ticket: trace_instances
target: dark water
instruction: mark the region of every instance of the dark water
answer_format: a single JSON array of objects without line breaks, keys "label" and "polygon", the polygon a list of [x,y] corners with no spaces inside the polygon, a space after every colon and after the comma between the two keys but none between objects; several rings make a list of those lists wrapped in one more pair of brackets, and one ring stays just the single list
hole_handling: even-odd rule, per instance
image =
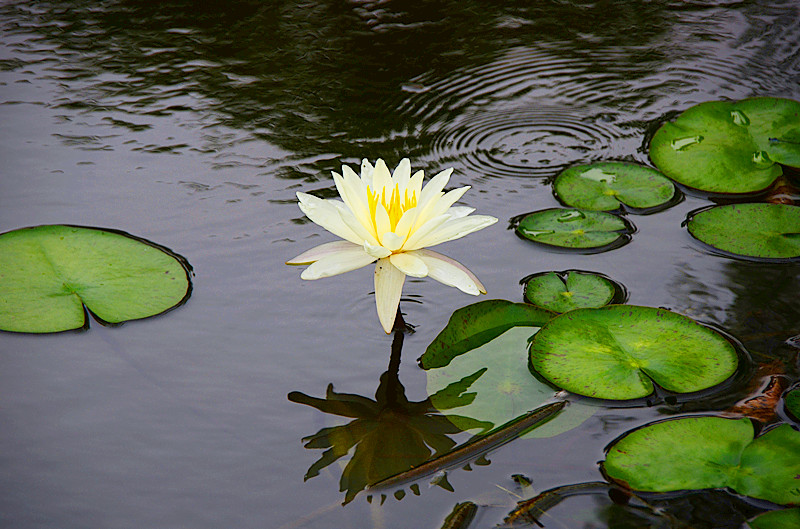
[{"label": "dark water", "polygon": [[[492,527],[514,506],[512,473],[528,474],[537,490],[601,478],[596,465],[606,444],[630,428],[661,416],[657,408],[602,410],[577,429],[552,439],[518,441],[493,454],[489,467],[451,473],[452,493],[435,487],[379,507],[359,498],[342,508],[338,462],[304,483],[305,472],[321,453],[303,448],[300,440],[336,420],[286,399],[291,390],[322,397],[331,382],[337,390],[372,397],[389,362],[391,338],[381,332],[375,313],[369,269],[308,283],[283,262],[332,236],[305,220],[295,203],[295,191],[333,193],[330,170],[382,156],[391,166],[406,155],[429,175],[454,166],[453,186],[472,185],[462,202],[501,219],[498,224],[442,249],[478,274],[492,298],[521,300],[520,278],[545,270],[583,269],[604,273],[626,286],[632,304],[666,307],[725,329],[743,342],[757,363],[778,362],[790,380],[798,379],[797,350],[784,342],[800,332],[800,271],[796,265],[759,265],[712,256],[693,242],[680,225],[688,212],[708,202],[691,196],[667,212],[631,218],[638,229],[630,245],[593,256],[549,252],[517,239],[504,225],[514,215],[557,205],[548,182],[563,167],[595,160],[621,159],[647,163],[645,139],[664,118],[702,101],[763,95],[800,99],[800,9],[795,2],[648,2],[644,1],[548,2],[398,1],[257,2],[121,1],[3,2],[0,8],[0,231],[53,222],[118,228],[164,245],[189,259],[196,271],[194,294],[187,305],[161,318],[55,336],[0,335],[0,526],[17,528],[142,527],[437,527],[456,502],[471,499],[483,507],[475,526]],[[402,308],[418,331],[406,338],[398,375],[410,400],[425,400],[425,376],[414,362],[456,309],[475,299],[429,280],[407,281]],[[616,515],[606,500],[585,497],[574,504],[588,528],[612,526]],[[709,503],[690,498],[677,505],[697,527],[720,527],[700,516]],[[736,394],[683,411],[721,410],[743,396]],[[552,527],[571,526],[563,511],[553,510]]]}]

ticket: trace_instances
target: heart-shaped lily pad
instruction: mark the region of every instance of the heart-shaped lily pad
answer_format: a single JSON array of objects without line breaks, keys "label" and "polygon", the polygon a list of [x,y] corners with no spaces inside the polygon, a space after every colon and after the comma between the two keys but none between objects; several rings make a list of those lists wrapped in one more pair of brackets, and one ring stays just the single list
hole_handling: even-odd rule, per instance
[{"label": "heart-shaped lily pad", "polygon": [[191,292],[190,267],[186,261],[163,247],[118,231],[63,225],[49,225],[22,229],[0,234],[0,330],[35,333],[59,332],[88,326],[84,305],[103,323],[118,323],[160,314],[184,302]]},{"label": "heart-shaped lily pad", "polygon": [[722,335],[684,316],[667,310],[641,306],[611,305],[596,309],[577,309],[558,316],[546,324],[533,338],[530,349],[531,364],[537,372],[555,385],[571,392],[591,397],[616,400],[640,398],[650,395],[654,390],[654,382],[667,390],[682,393],[694,392],[709,388],[725,380],[735,372],[738,364],[737,352]]},{"label": "heart-shaped lily pad", "polygon": [[556,195],[567,206],[589,210],[609,211],[618,209],[624,205],[630,208],[651,212],[656,208],[668,206],[677,193],[672,182],[659,172],[651,168],[637,164],[620,162],[600,162],[594,164],[571,167],[559,174],[553,184]]},{"label": "heart-shaped lily pad", "polygon": [[752,193],[766,190],[782,173],[781,164],[800,168],[800,103],[787,99],[760,97],[734,102],[705,102],[688,109],[673,122],[664,123],[654,135],[650,147],[650,157],[657,167],[667,176],[688,187],[712,193]]},{"label": "heart-shaped lily pad", "polygon": [[687,224],[688,230],[695,238],[720,250],[741,256],[763,259],[793,259],[800,258],[800,207],[782,204],[758,203],[746,203],[712,207],[690,214]]},{"label": "heart-shaped lily pad", "polygon": [[797,477],[800,473],[800,434],[787,424],[781,425],[754,439],[753,423],[748,419],[731,419],[704,416],[675,419],[654,423],[633,431],[613,443],[603,464],[603,470],[611,479],[638,491],[658,492],[729,487],[740,494],[781,504],[795,504],[800,502],[800,489]]},{"label": "heart-shaped lily pad", "polygon": [[447,366],[455,357],[474,349],[492,340],[515,326],[532,327],[540,327],[556,314],[549,311],[523,303],[515,303],[504,300],[487,300],[460,308],[454,312],[445,328],[437,336],[418,360],[420,368],[428,369]]},{"label": "heart-shaped lily pad", "polygon": [[[427,370],[427,389],[434,407],[441,410],[453,409],[457,415],[448,415],[449,420],[459,427],[465,430],[478,421],[501,425],[538,407],[553,397],[554,389],[535,379],[526,368],[528,339],[539,329],[532,327],[514,327],[485,344],[472,350],[452,360],[448,366]],[[550,437],[576,427],[593,414],[598,408],[572,401],[567,408],[555,418],[531,431],[525,437]],[[442,388],[454,387],[460,383],[468,382],[465,392],[457,395],[442,392]],[[471,400],[464,399],[465,395],[471,395]]]},{"label": "heart-shaped lily pad", "polygon": [[797,529],[800,525],[800,508],[792,508],[788,509],[770,511],[760,515],[749,521],[747,525],[752,529]]},{"label": "heart-shaped lily pad", "polygon": [[563,248],[602,251],[618,247],[628,242],[634,229],[629,223],[620,217],[608,213],[568,208],[553,208],[530,213],[520,220],[515,231],[522,237],[538,243]]},{"label": "heart-shaped lily pad", "polygon": [[524,296],[529,303],[558,313],[562,313],[579,308],[597,308],[611,303],[622,289],[609,279],[599,274],[572,270],[564,272],[549,272],[533,275],[525,281]]}]

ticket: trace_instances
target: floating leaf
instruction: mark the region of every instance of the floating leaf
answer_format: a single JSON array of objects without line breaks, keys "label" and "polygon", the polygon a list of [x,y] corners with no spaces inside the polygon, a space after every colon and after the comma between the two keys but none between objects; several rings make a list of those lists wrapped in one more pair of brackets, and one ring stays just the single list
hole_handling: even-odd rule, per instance
[{"label": "floating leaf", "polygon": [[538,243],[565,248],[601,251],[623,245],[630,239],[629,234],[633,232],[633,228],[622,218],[608,213],[576,209],[552,208],[531,213],[522,218],[516,228],[516,232],[522,237]]},{"label": "floating leaf", "polygon": [[[466,430],[469,426],[464,418],[501,425],[534,409],[553,397],[554,389],[532,377],[527,368],[527,354],[528,340],[538,329],[529,327],[514,327],[485,344],[453,359],[447,366],[427,370],[427,388],[432,406],[441,410],[454,409],[459,416],[448,416],[452,423]],[[572,401],[567,408],[554,419],[530,432],[525,437],[550,437],[576,427],[593,414],[597,408]],[[450,395],[443,392],[443,388],[453,387],[465,379],[471,382],[467,390],[473,398],[465,405],[458,406],[463,400],[463,395]]]},{"label": "floating leaf", "polygon": [[786,409],[792,417],[796,420],[800,421],[800,387],[797,387],[786,394],[784,398],[784,404]]},{"label": "floating leaf", "polygon": [[515,303],[504,300],[486,300],[456,310],[445,327],[427,348],[425,352],[418,360],[421,367],[427,369],[446,366],[455,357],[482,345],[495,338],[514,326],[539,327],[555,315],[551,312],[525,303]]},{"label": "floating leaf", "polygon": [[185,260],[160,246],[119,231],[60,225],[50,225],[22,229],[0,234],[0,330],[37,333],[57,332],[88,326],[84,306],[102,322],[114,324],[160,314],[184,302],[191,292],[190,267]]},{"label": "floating leaf", "polygon": [[682,113],[675,121],[663,124],[655,134],[650,145],[650,157],[658,168],[667,176],[688,187],[712,193],[750,193],[766,190],[782,173],[781,164],[800,168],[800,103],[792,100],[762,97],[747,99],[737,102],[706,102],[695,106]]},{"label": "floating leaf", "polygon": [[689,417],[658,422],[630,432],[612,445],[603,464],[604,471],[610,478],[635,490],[655,492],[729,487],[740,494],[781,504],[792,504],[800,502],[800,490],[797,477],[800,473],[800,434],[785,423],[754,439],[753,423],[748,419],[728,419],[716,417]]},{"label": "floating leaf", "polygon": [[792,259],[800,257],[800,207],[781,204],[755,203],[747,203],[712,207],[690,215],[687,225],[689,231],[695,238],[718,249],[741,256],[768,259]]},{"label": "floating leaf", "polygon": [[600,162],[592,164],[572,167],[559,174],[553,184],[556,195],[566,205],[587,210],[596,210],[609,211],[618,209],[624,205],[631,208],[651,210],[656,207],[668,205],[677,193],[672,182],[659,172],[651,168],[633,163],[613,162]]},{"label": "floating leaf", "polygon": [[578,309],[558,316],[546,324],[533,338],[530,349],[531,364],[538,373],[557,386],[574,393],[591,397],[616,400],[640,398],[651,394],[654,389],[653,381],[668,390],[680,393],[694,392],[714,386],[731,376],[737,368],[738,358],[733,346],[721,335],[689,318],[663,309],[622,305],[612,305],[597,309]]},{"label": "floating leaf", "polygon": [[748,526],[752,529],[797,529],[800,525],[800,508],[793,508],[781,510],[770,511],[760,515],[748,522]]},{"label": "floating leaf", "polygon": [[597,308],[610,303],[616,296],[618,289],[612,281],[602,275],[572,270],[563,273],[549,272],[532,276],[525,282],[524,297],[529,303],[558,313],[562,313],[579,308]]}]

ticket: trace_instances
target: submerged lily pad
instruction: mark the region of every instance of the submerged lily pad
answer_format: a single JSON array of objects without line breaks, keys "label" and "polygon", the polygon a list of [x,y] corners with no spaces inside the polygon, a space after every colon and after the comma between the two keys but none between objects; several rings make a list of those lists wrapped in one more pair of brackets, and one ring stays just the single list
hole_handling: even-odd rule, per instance
[{"label": "submerged lily pad", "polygon": [[538,243],[565,248],[602,251],[620,246],[628,241],[633,230],[632,226],[622,218],[605,212],[572,209],[552,208],[531,213],[522,218],[516,228],[516,232],[522,237]]},{"label": "submerged lily pad", "polygon": [[752,529],[797,529],[800,525],[800,508],[793,508],[766,512],[749,521],[748,526]]},{"label": "submerged lily pad", "polygon": [[759,203],[747,203],[712,207],[692,214],[687,223],[688,230],[695,238],[718,249],[741,256],[768,259],[791,259],[800,257],[800,207],[781,204]]},{"label": "submerged lily pad", "polygon": [[579,308],[596,308],[609,304],[614,298],[617,292],[617,288],[613,282],[602,275],[572,270],[563,273],[549,272],[532,276],[525,282],[524,297],[529,303],[558,313],[562,313]]},{"label": "submerged lily pad", "polygon": [[191,292],[190,267],[186,261],[162,247],[119,231],[60,225],[49,225],[22,229],[0,234],[0,330],[35,333],[59,332],[88,326],[84,306],[103,323],[118,323],[160,314],[184,302]]},{"label": "submerged lily pad", "polygon": [[659,172],[651,168],[633,163],[613,162],[600,162],[594,164],[571,167],[559,174],[554,182],[554,190],[559,199],[568,206],[589,210],[609,211],[619,209],[623,204],[631,208],[650,210],[659,206],[668,205],[677,192],[671,181]]},{"label": "submerged lily pad", "polygon": [[682,393],[699,391],[721,383],[734,373],[738,364],[737,354],[732,345],[721,335],[689,318],[667,310],[640,306],[612,305],[596,309],[577,309],[558,316],[546,324],[533,338],[530,349],[531,364],[538,373],[557,386],[574,393],[596,398],[620,400],[646,397],[654,391],[654,382],[667,390]]},{"label": "submerged lily pad", "polygon": [[800,502],[800,489],[797,477],[800,473],[800,434],[785,423],[754,439],[753,423],[748,419],[730,419],[715,417],[689,417],[658,422],[630,432],[613,444],[609,449],[603,468],[608,477],[635,490],[651,492],[667,492],[681,490],[729,487],[740,494],[781,504],[795,504]]},{"label": "submerged lily pad", "polygon": [[800,168],[800,102],[787,99],[760,97],[734,102],[719,101],[702,103],[687,110],[674,121],[663,124],[655,134],[650,145],[650,157],[657,167],[667,176],[688,187],[712,193],[752,193],[766,190],[782,173],[781,164]]},{"label": "submerged lily pad", "polygon": [[[539,329],[530,327],[514,327],[480,347],[475,348],[452,360],[448,366],[427,370],[427,389],[432,405],[441,410],[453,409],[457,416],[447,415],[452,423],[465,430],[472,429],[477,421],[491,423],[495,426],[501,425],[534,409],[553,397],[554,389],[535,379],[527,369],[527,353],[528,339]],[[572,401],[567,408],[555,418],[525,435],[527,437],[550,437],[576,427],[593,414],[598,408]],[[458,387],[464,391],[458,394],[449,394],[441,390],[448,387]]]},{"label": "submerged lily pad", "polygon": [[532,327],[540,327],[555,315],[551,312],[525,303],[515,303],[504,300],[486,300],[459,309],[454,312],[445,328],[437,336],[418,360],[420,367],[428,369],[446,366],[456,357],[488,342],[515,326]]}]

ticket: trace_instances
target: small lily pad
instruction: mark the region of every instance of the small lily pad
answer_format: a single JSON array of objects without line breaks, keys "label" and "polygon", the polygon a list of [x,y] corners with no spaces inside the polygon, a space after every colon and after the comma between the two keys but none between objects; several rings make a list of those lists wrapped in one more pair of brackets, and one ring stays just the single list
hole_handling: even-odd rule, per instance
[{"label": "small lily pad", "polygon": [[762,514],[749,521],[747,525],[752,529],[797,529],[800,525],[800,508],[787,509],[771,511]]},{"label": "small lily pad", "polygon": [[720,250],[741,256],[764,259],[793,259],[800,258],[800,207],[781,204],[759,203],[747,203],[712,207],[691,214],[687,222],[688,230],[695,238]]},{"label": "small lily pad", "polygon": [[674,121],[663,124],[654,135],[650,147],[650,156],[655,165],[666,175],[679,183],[698,190],[714,193],[753,193],[765,190],[782,174],[781,164],[800,168],[800,102],[787,99],[761,97],[732,102],[719,101],[702,103],[687,110]]},{"label": "small lily pad", "polygon": [[629,241],[633,228],[629,223],[620,217],[608,213],[570,208],[552,208],[531,213],[520,219],[515,231],[522,237],[538,243],[562,248],[601,251],[618,247]]},{"label": "small lily pad", "polygon": [[795,504],[800,502],[800,489],[797,478],[800,473],[800,434],[785,423],[754,439],[753,423],[748,419],[729,419],[717,417],[688,417],[654,423],[628,433],[609,448],[603,469],[607,476],[623,485],[639,491],[658,492],[729,487],[740,494],[781,504]]},{"label": "small lily pad", "polygon": [[16,230],[0,234],[0,330],[17,332],[46,333],[88,327],[84,305],[102,323],[116,324],[162,313],[184,302],[190,294],[191,284],[189,276],[191,268],[183,258],[158,245],[119,231],[63,225],[48,225]]},{"label": "small lily pad", "polygon": [[559,174],[553,184],[556,195],[567,206],[588,210],[612,211],[624,206],[649,212],[656,208],[669,205],[676,194],[675,186],[666,176],[651,168],[633,163],[613,162],[601,162],[593,164],[571,167]]},{"label": "small lily pad", "polygon": [[531,364],[536,371],[556,386],[577,394],[597,398],[619,400],[640,398],[650,395],[654,390],[654,382],[671,392],[684,393],[699,391],[723,382],[735,372],[738,364],[737,352],[722,335],[682,315],[663,309],[623,305],[611,305],[596,309],[577,309],[558,316],[546,323],[531,341],[530,352]]},{"label": "small lily pad", "polygon": [[549,311],[523,303],[515,303],[504,300],[486,300],[459,309],[454,312],[445,328],[437,336],[418,360],[421,369],[428,369],[446,366],[456,357],[488,342],[515,326],[532,327],[540,327],[556,314]]},{"label": "small lily pad", "polygon": [[[497,427],[538,407],[553,397],[554,389],[532,377],[526,366],[528,340],[539,329],[535,327],[514,327],[485,344],[454,359],[446,367],[427,370],[427,389],[433,406],[441,410],[453,409],[457,415],[448,415],[449,420],[465,431],[478,422],[489,422]],[[596,412],[597,408],[572,401],[567,408],[555,418],[528,433],[526,437],[550,437],[576,427]],[[449,387],[458,387],[464,391],[456,395],[441,391]]]},{"label": "small lily pad", "polygon": [[532,276],[525,282],[524,297],[529,303],[554,312],[562,313],[579,308],[596,308],[612,303],[619,289],[610,279],[598,274],[572,270],[560,273],[556,272],[548,272]]}]

